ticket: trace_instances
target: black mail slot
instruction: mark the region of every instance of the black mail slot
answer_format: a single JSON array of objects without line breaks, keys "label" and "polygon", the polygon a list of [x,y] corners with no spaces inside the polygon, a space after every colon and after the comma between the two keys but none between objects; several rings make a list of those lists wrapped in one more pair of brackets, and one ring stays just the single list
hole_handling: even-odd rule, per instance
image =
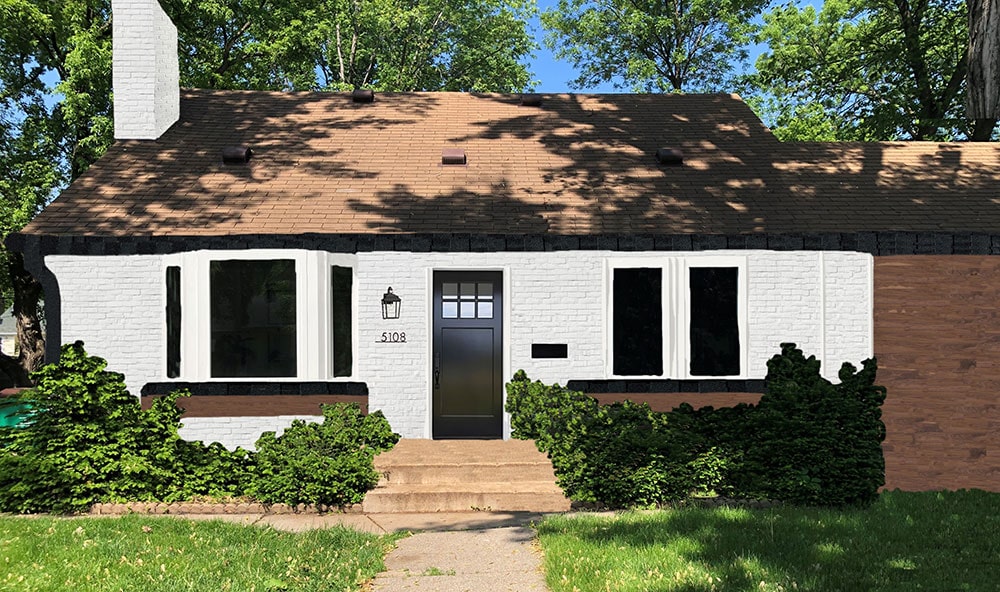
[{"label": "black mail slot", "polygon": [[542,344],[536,343],[532,345],[532,358],[568,358],[568,351],[567,344]]}]

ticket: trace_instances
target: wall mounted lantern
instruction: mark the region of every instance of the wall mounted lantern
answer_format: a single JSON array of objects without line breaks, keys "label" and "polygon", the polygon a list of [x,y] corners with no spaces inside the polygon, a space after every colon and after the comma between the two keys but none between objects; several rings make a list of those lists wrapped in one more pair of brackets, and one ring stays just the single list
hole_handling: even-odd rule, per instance
[{"label": "wall mounted lantern", "polygon": [[387,291],[382,298],[381,302],[382,306],[382,313],[383,319],[398,319],[399,317],[401,301],[400,297],[394,294],[392,288],[388,287]]}]

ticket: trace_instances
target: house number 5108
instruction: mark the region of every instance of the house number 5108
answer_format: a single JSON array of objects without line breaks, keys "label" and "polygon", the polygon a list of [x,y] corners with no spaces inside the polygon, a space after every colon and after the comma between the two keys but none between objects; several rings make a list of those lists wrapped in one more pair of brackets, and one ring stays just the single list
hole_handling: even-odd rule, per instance
[{"label": "house number 5108", "polygon": [[383,343],[406,343],[406,337],[405,332],[382,332],[380,342]]}]

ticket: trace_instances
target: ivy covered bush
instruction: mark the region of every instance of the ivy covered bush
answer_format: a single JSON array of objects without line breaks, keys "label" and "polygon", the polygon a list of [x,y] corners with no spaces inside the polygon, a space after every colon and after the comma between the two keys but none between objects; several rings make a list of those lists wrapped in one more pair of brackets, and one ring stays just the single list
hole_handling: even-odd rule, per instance
[{"label": "ivy covered bush", "polygon": [[782,352],[768,361],[767,389],[747,422],[747,444],[744,454],[745,489],[759,496],[810,505],[866,505],[876,500],[878,488],[884,484],[884,460],[881,444],[885,437],[885,426],[881,419],[881,407],[886,395],[886,388],[875,385],[877,367],[874,359],[865,360],[860,371],[849,363],[843,363],[839,373],[840,383],[836,385],[820,376],[820,363],[813,355],[807,358],[792,344],[782,344]]},{"label": "ivy covered bush", "polygon": [[249,460],[246,451],[231,452],[216,443],[210,446],[182,440],[178,434],[180,413],[175,400],[186,393],[177,392],[157,400],[149,410],[142,410],[138,399],[127,392],[122,374],[107,371],[104,359],[87,355],[81,342],[63,346],[59,363],[49,364],[34,375],[38,386],[19,395],[19,402],[33,410],[19,427],[0,428],[0,512],[68,512],[85,510],[94,503],[113,501],[173,501],[197,495],[225,496],[237,494],[245,485]]},{"label": "ivy covered bush", "polygon": [[181,391],[156,399],[149,410],[142,410],[139,399],[127,392],[123,375],[107,370],[105,360],[87,354],[81,341],[62,348],[60,360],[35,373],[38,386],[17,396],[10,406],[31,411],[18,414],[17,427],[0,427],[0,512],[81,512],[96,503],[135,501],[180,501],[197,497],[222,498],[251,496],[262,502],[338,506],[357,502],[378,482],[372,459],[377,453],[391,448],[398,440],[380,411],[364,417],[356,405],[340,404],[323,407],[324,423],[296,422],[279,437],[266,432],[257,443],[258,452],[230,451],[220,444],[186,441],[178,435],[182,412],[175,402],[190,393]]},{"label": "ivy covered bush", "polygon": [[379,476],[373,465],[374,456],[393,447],[400,436],[392,431],[388,422],[379,410],[365,416],[356,404],[322,405],[324,421],[320,424],[297,420],[279,436],[272,432],[265,432],[257,442],[256,464],[249,492],[252,497],[265,503],[310,504],[320,507],[337,507],[360,502],[367,491],[375,487]]},{"label": "ivy covered bush", "polygon": [[782,344],[782,351],[768,362],[767,391],[756,406],[743,404],[728,408],[693,408],[686,403],[666,413],[654,412],[647,405],[627,402],[601,406],[591,397],[554,385],[531,382],[521,370],[506,387],[514,437],[534,439],[539,449],[550,456],[560,485],[573,501],[598,502],[614,507],[657,504],[682,499],[694,493],[712,493],[734,497],[759,498],[809,505],[862,505],[872,502],[885,479],[881,443],[886,435],[880,412],[886,389],[875,385],[876,362],[866,359],[860,371],[846,362],[839,373],[840,384],[833,385],[819,374],[820,363],[791,344]]}]

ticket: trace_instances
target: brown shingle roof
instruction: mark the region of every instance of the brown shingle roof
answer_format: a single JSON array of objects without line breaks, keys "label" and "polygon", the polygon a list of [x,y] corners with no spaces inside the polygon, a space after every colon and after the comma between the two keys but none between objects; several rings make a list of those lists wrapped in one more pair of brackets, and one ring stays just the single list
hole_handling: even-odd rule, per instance
[{"label": "brown shingle roof", "polygon": [[[180,121],[157,141],[120,141],[25,229],[26,234],[98,236],[445,232],[526,234],[848,232],[877,230],[995,232],[1000,228],[1000,145],[987,144],[887,143],[858,144],[778,143],[742,101],[729,95],[547,95],[541,108],[519,106],[518,96],[439,93],[379,94],[373,104],[352,104],[349,94],[183,90]],[[255,153],[248,165],[223,165],[220,153],[224,145],[249,144]],[[663,167],[654,159],[657,147],[681,147],[685,157],[683,166]],[[441,165],[444,148],[464,148],[467,166]]]}]

